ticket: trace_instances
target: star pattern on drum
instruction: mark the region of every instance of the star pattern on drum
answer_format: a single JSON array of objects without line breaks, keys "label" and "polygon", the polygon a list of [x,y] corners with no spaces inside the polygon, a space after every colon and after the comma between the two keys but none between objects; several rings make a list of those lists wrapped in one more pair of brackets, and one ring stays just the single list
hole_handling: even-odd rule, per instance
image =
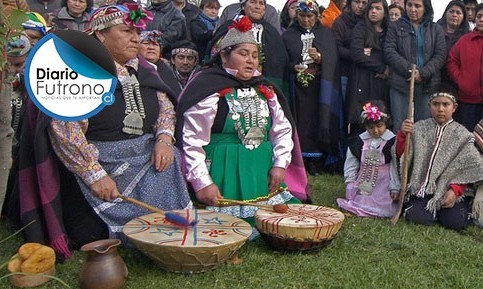
[{"label": "star pattern on drum", "polygon": [[171,227],[152,227],[152,231],[150,233],[154,234],[158,233],[163,234],[167,236],[171,236],[179,234],[183,234],[182,233],[178,228]]},{"label": "star pattern on drum", "polygon": [[204,224],[215,224],[222,225],[228,221],[224,220],[221,220],[217,217],[212,217],[214,218],[207,219],[203,218],[204,222]]}]

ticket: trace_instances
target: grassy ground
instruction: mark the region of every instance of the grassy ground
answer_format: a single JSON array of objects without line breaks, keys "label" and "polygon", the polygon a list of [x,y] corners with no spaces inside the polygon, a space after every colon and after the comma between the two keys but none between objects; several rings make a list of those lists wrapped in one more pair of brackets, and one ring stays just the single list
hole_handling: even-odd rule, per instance
[{"label": "grassy ground", "polygon": [[[119,250],[129,269],[129,277],[125,288],[273,288],[281,289],[290,288],[475,288],[483,288],[483,230],[473,227],[459,233],[436,227],[428,227],[406,224],[403,219],[395,226],[391,226],[388,219],[364,219],[353,217],[347,217],[337,237],[330,245],[316,253],[282,253],[274,251],[261,240],[245,244],[239,252],[244,261],[242,265],[227,265],[207,273],[189,275],[168,273],[156,267],[150,260],[134,250]],[[343,177],[335,175],[324,175],[311,179],[312,191],[314,203],[336,208],[336,198],[344,195]],[[62,264],[57,265],[57,275],[73,288],[78,288],[78,277],[84,258],[83,252],[75,252],[73,258]],[[0,245],[0,263],[13,254],[21,243],[21,238],[14,238]],[[4,223],[0,223],[0,240],[9,235]],[[59,283],[51,282],[38,288],[63,288]],[[0,288],[10,288],[8,281],[4,279],[0,281]],[[3,269],[0,276],[7,272]]]}]

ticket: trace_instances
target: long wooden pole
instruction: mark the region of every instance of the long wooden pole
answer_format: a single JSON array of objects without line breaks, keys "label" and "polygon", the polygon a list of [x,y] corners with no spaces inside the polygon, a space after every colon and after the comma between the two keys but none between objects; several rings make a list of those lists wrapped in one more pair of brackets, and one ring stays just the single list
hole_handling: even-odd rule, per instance
[{"label": "long wooden pole", "polygon": [[[404,155],[402,166],[401,189],[398,198],[398,204],[397,211],[391,219],[391,222],[394,226],[397,222],[401,214],[407,188],[409,171],[409,154],[411,139],[411,135],[409,132],[406,136]],[[414,120],[414,90],[415,78],[416,64],[413,64],[411,70],[410,86],[409,95],[408,111],[407,116],[408,119]]]}]

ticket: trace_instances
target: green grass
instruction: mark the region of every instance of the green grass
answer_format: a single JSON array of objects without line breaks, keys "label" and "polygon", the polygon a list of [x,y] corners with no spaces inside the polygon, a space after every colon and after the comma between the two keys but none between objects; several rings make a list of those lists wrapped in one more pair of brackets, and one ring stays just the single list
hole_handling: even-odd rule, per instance
[{"label": "green grass", "polygon": [[[483,288],[483,230],[473,226],[460,233],[444,229],[438,226],[430,227],[408,224],[401,220],[393,227],[388,219],[367,219],[347,217],[337,237],[325,248],[316,253],[281,253],[273,250],[260,239],[254,242],[249,242],[242,247],[239,252],[244,261],[242,265],[227,265],[206,273],[189,275],[168,273],[158,268],[147,258],[135,250],[121,249],[120,252],[129,270],[129,277],[125,288],[221,288],[384,288]],[[337,175],[325,175],[310,179],[314,203],[336,208],[336,198],[344,195],[344,186],[342,177]],[[78,277],[84,258],[83,252],[75,252],[72,258],[64,263],[56,266],[58,276],[73,288],[78,288]],[[21,238],[16,237],[0,245],[0,262],[9,258],[22,242]],[[0,223],[0,240],[9,235],[4,223]],[[47,284],[36,288],[62,288],[59,284],[52,281]],[[0,288],[10,288],[8,280],[0,280]],[[7,273],[3,268],[0,275]]]}]

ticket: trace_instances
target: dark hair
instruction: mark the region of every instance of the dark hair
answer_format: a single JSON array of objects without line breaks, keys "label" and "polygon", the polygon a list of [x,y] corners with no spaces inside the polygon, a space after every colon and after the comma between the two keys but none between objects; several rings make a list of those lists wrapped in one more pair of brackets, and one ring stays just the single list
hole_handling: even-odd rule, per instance
[{"label": "dark hair", "polygon": [[[93,0],[86,0],[86,8],[84,12],[89,12],[93,6]],[[61,3],[61,7],[67,7],[67,1],[69,0],[62,0]]]},{"label": "dark hair", "polygon": [[386,127],[390,127],[392,124],[392,120],[384,101],[380,100],[368,100],[364,105],[364,106],[369,103],[373,106],[377,106],[381,112],[386,114],[388,116],[384,117],[384,116],[378,121],[373,121],[366,118],[362,123],[365,126],[369,124],[375,124],[383,122],[386,124]]},{"label": "dark hair", "polygon": [[476,13],[477,13],[481,10],[483,10],[483,3],[482,3],[478,4],[478,6],[476,8]]},{"label": "dark hair", "polygon": [[465,5],[469,4],[473,4],[478,5],[478,4],[477,0],[463,0],[463,2]]},{"label": "dark hair", "polygon": [[219,1],[217,0],[202,0],[200,3],[200,4],[199,8],[202,9],[206,6],[210,4],[215,4],[219,7],[217,8],[221,8],[221,5]]},{"label": "dark hair", "polygon": [[[423,17],[422,22],[427,22],[428,20],[430,23],[433,19],[434,15],[434,10],[432,6],[431,0],[423,0],[423,3],[425,10]],[[405,11],[404,16],[405,18],[409,18],[407,14],[407,11]],[[404,5],[407,6],[407,2],[410,0],[404,0]]]},{"label": "dark hair", "polygon": [[[289,16],[289,5],[287,5],[289,0],[288,0],[280,13],[280,23],[281,27],[287,29],[291,23],[292,21]],[[296,3],[298,2],[293,2]]]},{"label": "dark hair", "polygon": [[394,4],[389,5],[388,8],[390,10],[394,8],[396,8],[400,10],[402,16],[404,13],[404,8],[399,5],[394,3]]},{"label": "dark hair", "polygon": [[431,95],[435,93],[446,93],[452,95],[457,99],[458,98],[458,94],[456,88],[452,85],[450,83],[442,82],[436,87],[438,88],[432,90],[434,91],[431,94]]},{"label": "dark hair", "polygon": [[375,3],[382,3],[384,10],[384,17],[381,24],[384,34],[387,29],[387,25],[389,16],[389,9],[386,0],[369,0],[367,5],[364,10],[363,14],[363,18],[366,25],[367,33],[365,43],[366,47],[377,48],[381,48],[380,45],[379,36],[371,22],[370,22],[368,14],[370,13],[371,5]]},{"label": "dark hair", "polygon": [[467,15],[466,8],[463,2],[462,2],[458,0],[454,0],[449,2],[443,14],[442,18],[436,22],[442,26],[444,31],[446,31],[447,20],[446,19],[447,15],[446,15],[451,7],[456,6],[460,7],[463,13],[463,19],[460,25],[455,33],[462,35],[470,31],[468,20],[467,22]]}]

